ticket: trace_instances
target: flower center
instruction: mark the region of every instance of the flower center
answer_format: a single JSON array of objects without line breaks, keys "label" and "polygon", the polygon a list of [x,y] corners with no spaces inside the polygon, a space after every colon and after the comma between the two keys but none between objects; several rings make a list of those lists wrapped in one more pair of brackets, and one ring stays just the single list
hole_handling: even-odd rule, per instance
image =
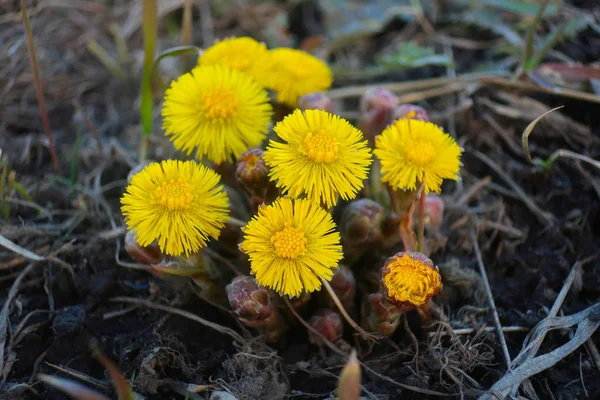
[{"label": "flower center", "polygon": [[315,162],[329,164],[336,160],[339,154],[339,146],[337,140],[325,130],[321,129],[318,133],[314,134],[310,131],[304,139],[304,143],[300,151]]},{"label": "flower center", "polygon": [[438,272],[406,254],[403,257],[395,261],[390,265],[391,271],[384,275],[383,279],[387,290],[388,296],[394,300],[402,302],[409,302],[415,306],[419,306],[425,303],[438,289],[441,285]]},{"label": "flower center", "polygon": [[306,249],[307,240],[303,232],[302,228],[295,228],[288,226],[271,237],[271,243],[273,244],[276,254],[280,257],[290,259],[295,259],[305,253]]},{"label": "flower center", "polygon": [[155,190],[155,197],[157,202],[169,210],[181,210],[189,207],[193,200],[192,187],[187,181],[185,177],[181,176],[178,180],[173,179],[163,182],[161,186],[158,186]]},{"label": "flower center", "polygon": [[237,109],[238,103],[235,91],[222,85],[218,85],[202,94],[201,111],[212,119],[231,119],[234,115]]},{"label": "flower center", "polygon": [[423,167],[427,165],[434,159],[436,155],[436,151],[434,146],[430,143],[425,141],[421,141],[411,140],[406,144],[406,148],[405,155],[409,162],[418,167]]}]

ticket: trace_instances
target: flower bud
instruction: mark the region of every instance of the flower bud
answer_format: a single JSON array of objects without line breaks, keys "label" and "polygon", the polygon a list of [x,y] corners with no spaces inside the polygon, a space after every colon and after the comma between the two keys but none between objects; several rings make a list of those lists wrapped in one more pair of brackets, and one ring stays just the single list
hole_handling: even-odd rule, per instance
[{"label": "flower bud", "polygon": [[410,104],[403,104],[395,107],[392,113],[392,121],[396,121],[403,118],[408,119],[413,119],[420,120],[428,122],[430,121],[428,114],[425,109],[419,106],[414,105]]},{"label": "flower bud", "polygon": [[392,335],[398,327],[400,317],[402,313],[400,309],[388,301],[382,293],[374,293],[367,296],[366,300],[363,304],[363,308],[362,312],[363,318],[362,324],[363,328],[370,332],[375,332],[388,337]]},{"label": "flower bud", "polygon": [[125,233],[124,246],[129,255],[138,262],[144,264],[155,264],[161,261],[163,257],[157,242],[155,241],[147,246],[140,246],[135,239],[136,235],[134,231],[129,230]]},{"label": "flower bud", "polygon": [[[354,299],[356,291],[356,279],[351,269],[345,265],[340,264],[329,283],[331,287],[344,307],[350,313],[354,305]],[[320,294],[321,304],[334,310],[336,306],[331,297],[327,291],[321,291]]]},{"label": "flower bud", "polygon": [[331,99],[325,94],[321,92],[315,92],[303,96],[299,98],[298,103],[298,108],[302,110],[313,109],[328,111],[328,112],[333,113],[333,103]]},{"label": "flower bud", "polygon": [[369,245],[379,240],[382,234],[381,230],[384,217],[384,210],[382,206],[376,202],[370,199],[366,198],[350,202],[344,210],[342,216],[341,231],[345,241],[354,246],[356,245],[360,246]]},{"label": "flower bud", "polygon": [[361,372],[360,365],[357,359],[356,350],[353,349],[349,358],[342,371],[341,372],[338,384],[338,394],[339,400],[356,400],[360,398],[361,390]]},{"label": "flower bud", "polygon": [[235,177],[242,188],[250,194],[260,191],[269,183],[269,169],[266,165],[263,158],[263,150],[259,148],[255,148],[247,151],[241,155],[236,164]]},{"label": "flower bud", "polygon": [[243,324],[249,327],[256,328],[260,331],[265,334],[265,339],[269,341],[276,341],[286,329],[285,323],[281,317],[268,289],[259,285],[253,277],[247,276],[238,276],[231,281],[226,287],[227,296],[230,305]]},{"label": "flower bud", "polygon": [[[309,324],[317,331],[322,334],[325,338],[331,342],[334,342],[343,336],[343,321],[339,314],[329,309],[320,309],[313,315],[309,321]],[[312,344],[320,344],[321,339],[309,331],[309,339]]]},{"label": "flower bud", "polygon": [[440,196],[433,194],[429,194],[425,196],[424,216],[426,225],[430,225],[438,227],[442,224],[445,206],[444,202]]},{"label": "flower bud", "polygon": [[359,126],[367,138],[372,142],[375,136],[382,132],[389,124],[393,122],[392,115],[394,108],[399,104],[399,100],[397,96],[386,89],[378,87],[367,90],[361,99],[360,108],[361,114]]},{"label": "flower bud", "polygon": [[366,198],[350,202],[344,210],[342,215],[340,227],[345,261],[348,265],[352,265],[355,261],[359,259],[370,246],[380,241],[382,234],[383,222],[385,215],[383,207],[376,202]]},{"label": "flower bud", "polygon": [[431,260],[421,253],[415,252],[401,252],[387,259],[387,260],[381,271],[381,291],[389,302],[395,305],[402,312],[407,311],[422,306],[441,291],[442,287],[442,283],[441,276],[438,269]]}]

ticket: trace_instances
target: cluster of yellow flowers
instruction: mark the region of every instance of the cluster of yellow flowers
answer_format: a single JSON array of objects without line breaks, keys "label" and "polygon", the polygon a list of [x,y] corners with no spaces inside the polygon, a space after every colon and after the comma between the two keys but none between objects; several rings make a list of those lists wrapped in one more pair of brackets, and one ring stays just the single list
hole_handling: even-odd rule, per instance
[{"label": "cluster of yellow flowers", "polygon": [[[367,179],[372,161],[371,150],[361,131],[344,119],[323,110],[300,110],[296,109],[272,128],[280,141],[271,140],[264,151],[264,162],[269,168],[269,176],[281,191],[281,196],[271,204],[262,205],[243,230],[244,238],[239,249],[249,256],[251,269],[258,283],[285,295],[294,296],[320,289],[322,279],[330,280],[342,257],[340,237],[330,211],[340,198],[347,200],[355,198]],[[329,89],[333,76],[327,65],[315,57],[302,51],[284,48],[268,50],[265,45],[247,37],[224,39],[203,52],[195,69],[173,81],[165,95],[162,113],[164,131],[177,149],[217,164],[234,161],[250,148],[262,146],[272,125],[273,110],[267,89],[275,92],[277,101],[295,108],[300,96]],[[217,173],[197,162],[169,160],[149,165],[133,177],[122,199],[122,209],[128,228],[136,233],[136,240],[142,247],[157,241],[163,254],[189,256],[205,246],[209,237],[217,239],[229,216],[228,199]],[[460,150],[453,139],[432,123],[414,120],[400,119],[377,137],[374,152],[381,162],[383,180],[395,189],[413,190],[422,182],[426,192],[439,192],[442,179],[458,179]]]}]

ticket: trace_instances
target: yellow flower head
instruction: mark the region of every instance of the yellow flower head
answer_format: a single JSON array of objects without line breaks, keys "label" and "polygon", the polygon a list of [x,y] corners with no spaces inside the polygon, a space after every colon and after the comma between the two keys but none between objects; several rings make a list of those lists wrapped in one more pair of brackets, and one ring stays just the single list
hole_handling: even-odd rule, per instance
[{"label": "yellow flower head", "polygon": [[209,237],[217,238],[229,215],[228,197],[219,184],[220,176],[210,169],[193,161],[166,160],[160,163],[149,164],[140,172],[133,176],[121,200],[122,210],[128,228],[136,232],[136,240],[140,246],[150,245],[154,240],[158,240],[158,245],[163,253],[176,256],[183,254],[188,256],[205,246]]},{"label": "yellow flower head", "polygon": [[176,148],[190,154],[196,149],[198,157],[205,157],[217,164],[226,161],[231,161],[250,147],[259,146],[264,139],[270,123],[273,110],[270,104],[267,92],[246,73],[221,65],[202,65],[183,75],[173,82],[166,92],[162,113],[163,119],[163,127]]},{"label": "yellow flower head", "polygon": [[461,151],[458,145],[452,137],[442,131],[439,127],[432,123],[419,120],[405,119],[400,119],[383,131],[376,139],[376,148],[374,152],[381,162],[382,181],[387,183],[395,189],[402,189],[415,190],[418,182],[424,182],[425,193],[433,192],[440,193],[442,179],[457,180],[460,167],[460,159]]},{"label": "yellow flower head", "polygon": [[342,248],[340,244],[340,236],[330,214],[309,200],[303,199],[293,200],[287,197],[277,199],[272,205],[259,207],[258,214],[244,227],[244,239],[239,248],[250,257],[251,270],[259,284],[272,289],[282,294],[294,297],[304,292],[311,292],[321,288],[321,278],[331,280],[334,270],[342,258]]},{"label": "yellow flower head", "polygon": [[344,199],[352,199],[362,187],[372,161],[370,151],[361,132],[345,120],[337,116],[322,110],[296,110],[273,128],[278,136],[288,143],[282,143],[271,141],[264,155],[265,162],[271,168],[270,175],[273,180],[277,180],[277,186],[281,187],[293,197],[305,194],[310,199],[329,208],[336,204],[338,194]]},{"label": "yellow flower head", "polygon": [[201,65],[210,65],[221,64],[226,65],[234,69],[249,73],[261,86],[267,87],[270,81],[272,65],[271,55],[265,44],[257,41],[249,37],[234,37],[219,41],[204,51],[198,62]]},{"label": "yellow flower head", "polygon": [[441,277],[437,268],[430,259],[421,253],[405,252],[400,252],[387,260],[382,272],[382,285],[388,301],[405,310],[415,308],[424,304],[441,291],[442,287]]},{"label": "yellow flower head", "polygon": [[321,60],[303,51],[289,48],[278,48],[271,51],[273,65],[273,69],[269,88],[277,92],[277,101],[288,105],[292,107],[296,107],[298,98],[306,94],[327,90],[332,85],[332,73],[328,66]]}]

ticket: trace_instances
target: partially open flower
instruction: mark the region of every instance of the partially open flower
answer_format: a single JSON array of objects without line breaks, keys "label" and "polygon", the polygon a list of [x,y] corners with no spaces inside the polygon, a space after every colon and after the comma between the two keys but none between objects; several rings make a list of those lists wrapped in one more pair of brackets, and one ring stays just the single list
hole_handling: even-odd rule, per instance
[{"label": "partially open flower", "polygon": [[425,194],[432,192],[439,193],[443,179],[457,180],[460,167],[461,149],[453,138],[433,123],[409,119],[400,119],[386,129],[376,138],[376,148],[374,152],[381,162],[382,181],[387,183],[395,190],[416,190],[418,182],[423,182]]},{"label": "partially open flower", "polygon": [[137,243],[136,238],[136,233],[130,230],[125,234],[124,245],[125,249],[132,258],[143,264],[157,264],[162,258],[163,256],[156,240],[147,246],[142,246]]},{"label": "partially open flower", "polygon": [[[343,321],[339,314],[329,309],[320,309],[310,318],[309,324],[317,331],[322,334],[325,338],[331,342],[334,342],[343,336]],[[309,331],[309,338],[312,344],[320,344],[321,339]]]},{"label": "partially open flower", "polygon": [[377,87],[368,90],[361,99],[360,108],[361,115],[359,125],[364,132],[366,137],[373,141],[375,136],[382,132],[386,127],[394,121],[392,117],[393,111],[399,102],[399,98],[387,89]]},{"label": "partially open flower", "polygon": [[240,245],[240,250],[249,256],[252,272],[260,284],[274,290],[283,295],[296,296],[303,292],[312,292],[321,288],[321,279],[331,280],[333,273],[342,257],[339,233],[335,231],[336,226],[330,214],[319,206],[307,199],[293,200],[287,197],[276,200],[272,205],[259,207],[258,214],[251,219],[243,230],[245,239]]},{"label": "partially open flower", "polygon": [[275,126],[274,130],[285,143],[271,141],[264,155],[265,162],[271,168],[270,178],[277,181],[277,185],[292,197],[297,197],[304,194],[310,200],[329,208],[336,204],[339,196],[345,200],[354,198],[362,187],[372,161],[370,150],[361,132],[344,119],[322,110],[296,110]]},{"label": "partially open flower", "polygon": [[426,110],[422,107],[410,104],[402,104],[395,107],[392,113],[392,121],[395,121],[399,119],[411,119],[420,120],[428,122],[430,121],[429,116]]},{"label": "partially open flower", "polygon": [[321,92],[315,92],[303,96],[299,98],[298,103],[298,108],[302,110],[312,109],[323,110],[332,113],[333,111],[333,102],[325,93]]},{"label": "partially open flower", "polygon": [[262,149],[257,148],[246,151],[237,161],[235,175],[237,181],[240,186],[251,198],[254,208],[263,203],[269,204],[277,196],[278,190],[274,182],[269,179],[269,168],[264,161]]},{"label": "partially open flower", "polygon": [[440,292],[442,288],[442,283],[441,276],[438,269],[431,260],[421,253],[415,252],[400,252],[388,259],[383,267],[381,284],[383,293],[388,301],[397,306],[401,311],[405,311],[422,306],[426,303],[434,296]]},{"label": "partially open flower", "polygon": [[286,329],[286,325],[280,315],[277,307],[274,303],[269,290],[259,285],[254,278],[247,276],[238,276],[231,281],[226,287],[227,294],[230,305],[242,323],[249,327],[256,328],[266,335],[266,341],[272,341],[277,340]]},{"label": "partially open flower", "polygon": [[278,48],[271,51],[273,66],[269,88],[274,90],[277,94],[277,101],[288,105],[291,107],[296,107],[298,99],[303,95],[315,92],[329,89],[333,80],[332,73],[327,64],[316,57],[303,51],[289,48]]}]

